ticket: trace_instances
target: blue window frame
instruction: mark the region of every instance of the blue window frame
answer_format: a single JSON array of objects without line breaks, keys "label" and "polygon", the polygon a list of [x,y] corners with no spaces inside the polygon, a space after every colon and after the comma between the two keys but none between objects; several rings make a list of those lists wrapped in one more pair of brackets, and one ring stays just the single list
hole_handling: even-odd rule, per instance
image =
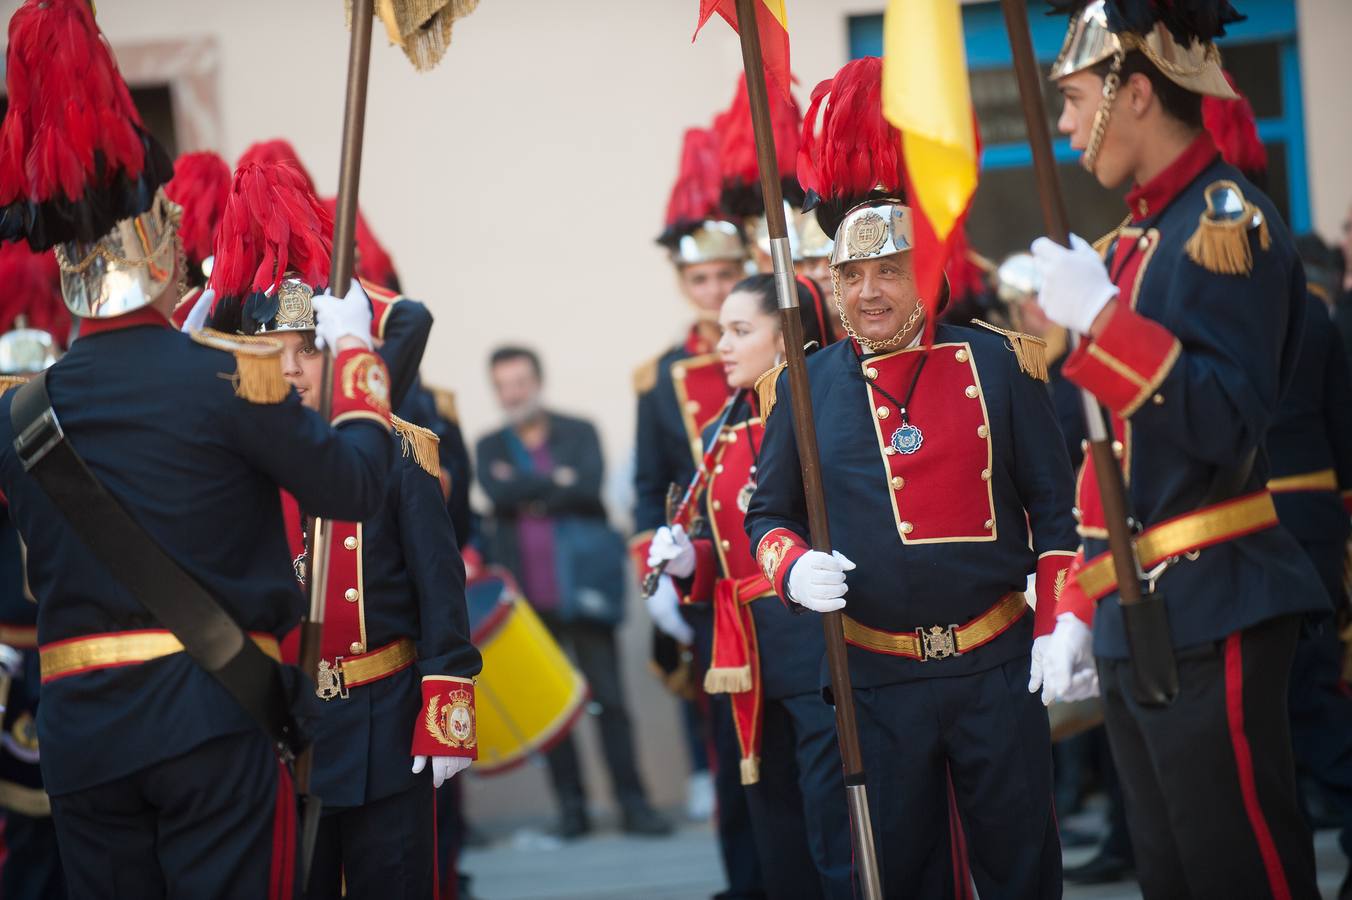
[{"label": "blue window frame", "polygon": [[[1236,51],[1235,58],[1259,44],[1275,49],[1275,69],[1280,81],[1272,103],[1257,111],[1259,136],[1269,150],[1270,166],[1281,166],[1285,189],[1269,191],[1284,209],[1294,234],[1310,231],[1311,225],[1297,33],[1297,18],[1294,0],[1248,0],[1242,5],[1248,20],[1229,28],[1220,46]],[[991,2],[963,6],[963,19],[968,66],[973,70],[1006,69],[1012,65],[1007,36],[999,5]],[[1064,17],[1042,15],[1043,4],[1033,2],[1030,10],[1031,30],[1037,58],[1049,64],[1059,51],[1065,31]],[[850,57],[882,54],[882,15],[851,16],[848,23]],[[1031,167],[1031,153],[1026,142],[990,143],[984,147],[981,164],[987,170]],[[1078,157],[1065,138],[1054,139],[1054,152],[1059,162],[1074,162]],[[1247,87],[1239,73],[1240,87],[1251,94],[1257,86]]]}]

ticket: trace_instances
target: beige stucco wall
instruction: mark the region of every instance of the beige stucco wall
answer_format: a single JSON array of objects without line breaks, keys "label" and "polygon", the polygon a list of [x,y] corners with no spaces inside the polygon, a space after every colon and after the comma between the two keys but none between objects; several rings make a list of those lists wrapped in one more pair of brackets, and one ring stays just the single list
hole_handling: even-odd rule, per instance
[{"label": "beige stucco wall", "polygon": [[[438,318],[423,368],[429,381],[457,388],[465,431],[472,439],[497,419],[483,372],[487,351],[500,341],[527,342],[543,351],[553,403],[599,421],[613,478],[611,494],[622,516],[633,425],[632,368],[677,338],[687,319],[662,253],[654,246],[684,126],[704,123],[729,101],[741,62],[736,38],[718,21],[692,46],[696,0],[483,0],[482,8],[458,26],[454,47],[435,72],[418,75],[396,50],[379,44],[373,54],[361,199],[367,217],[394,254],[407,292],[428,302]],[[196,127],[230,160],[253,140],[284,134],[292,140],[324,192],[336,184],[347,44],[339,0],[116,0],[99,4],[99,22],[119,51],[148,41],[208,41],[179,67],[216,69],[216,86],[196,99],[219,113]],[[1352,80],[1352,4],[1345,0],[1299,0],[1312,195],[1316,220],[1326,238],[1334,238],[1352,190],[1347,154],[1352,132],[1345,93]],[[661,801],[679,796],[683,762],[671,704],[642,670],[646,633],[637,607],[624,637],[647,771]],[[847,59],[846,14],[879,11],[882,1],[792,0],[788,4],[800,98]],[[534,768],[500,781],[475,786],[472,803],[480,816],[547,810],[550,804],[542,773]],[[16,4],[5,0],[0,9],[6,17]]]}]

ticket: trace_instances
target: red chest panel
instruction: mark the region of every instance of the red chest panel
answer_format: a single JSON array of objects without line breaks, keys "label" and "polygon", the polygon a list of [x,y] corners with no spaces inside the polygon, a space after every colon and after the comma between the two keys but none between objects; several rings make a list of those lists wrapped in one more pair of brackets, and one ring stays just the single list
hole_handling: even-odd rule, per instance
[{"label": "red chest panel", "polygon": [[[1159,232],[1155,229],[1145,230],[1124,225],[1114,245],[1113,260],[1109,268],[1110,277],[1119,290],[1119,301],[1125,300],[1133,310],[1136,308],[1140,287],[1150,260],[1159,244]],[[1076,505],[1079,535],[1083,537],[1107,539],[1106,525],[1092,460],[1086,455],[1077,479],[1076,492]],[[1131,435],[1131,423],[1112,413],[1110,417],[1114,439],[1113,449],[1130,484]]]},{"label": "red chest panel", "polygon": [[714,353],[677,360],[672,366],[672,379],[684,426],[697,464],[703,455],[701,437],[705,428],[712,424],[727,403],[730,393],[719,358]]},{"label": "red chest panel", "polygon": [[[992,541],[997,537],[991,481],[993,458],[989,419],[970,344],[937,344],[929,350],[909,349],[873,358],[862,362],[877,439],[881,466],[900,538],[906,544],[957,541]],[[912,453],[902,452],[911,445],[897,433],[903,424],[898,404],[904,402],[922,357],[928,357],[909,402],[909,422],[922,433],[920,444]]]},{"label": "red chest panel", "polygon": [[715,547],[724,577],[743,578],[760,574],[744,526],[745,515],[755,484],[752,469],[762,441],[764,429],[761,419],[756,418],[725,429],[718,439],[707,486],[706,509]]},{"label": "red chest panel", "polygon": [[[325,618],[322,632],[321,657],[330,660],[366,652],[370,648],[366,646],[364,615],[364,586],[362,578],[362,529],[359,523],[330,521],[329,573],[326,588]],[[298,582],[303,583],[306,561],[302,556],[304,552],[304,528],[297,502],[289,493],[282,491],[281,496],[285,527]]]}]

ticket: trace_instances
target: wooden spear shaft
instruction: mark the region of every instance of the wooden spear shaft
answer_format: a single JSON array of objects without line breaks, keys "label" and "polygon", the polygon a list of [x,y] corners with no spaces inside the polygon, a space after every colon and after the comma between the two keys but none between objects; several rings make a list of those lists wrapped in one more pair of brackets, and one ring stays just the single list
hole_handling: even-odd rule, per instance
[{"label": "wooden spear shaft", "polygon": [[[755,6],[762,0],[736,0],[737,16],[776,286],[783,331],[795,434],[802,472],[811,543],[816,550],[831,553],[829,529],[803,344],[803,334],[776,156]],[[835,706],[837,731],[848,798],[856,864],[864,900],[882,899],[854,706],[841,613],[837,611],[822,615],[827,658]]]},{"label": "wooden spear shaft", "polygon": [[[1000,0],[1012,51],[1015,74],[1019,89],[1045,227],[1049,237],[1063,246],[1069,246],[1068,220],[1054,160],[1042,92],[1042,79],[1033,49],[1025,0]],[[1115,456],[1102,411],[1092,394],[1082,389],[1081,396],[1089,441],[1089,450],[1096,476],[1108,533],[1108,539],[1122,604],[1131,605],[1142,601],[1141,575],[1129,523],[1123,474]]]}]

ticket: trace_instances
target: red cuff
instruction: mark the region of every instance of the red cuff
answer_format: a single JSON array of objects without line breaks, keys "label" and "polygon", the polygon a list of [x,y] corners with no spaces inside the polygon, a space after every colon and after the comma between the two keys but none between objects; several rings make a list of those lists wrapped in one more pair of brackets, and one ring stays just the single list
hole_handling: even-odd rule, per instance
[{"label": "red cuff", "polygon": [[[1056,615],[1068,612],[1073,614],[1084,623],[1092,628],[1095,604],[1078,584],[1077,575],[1084,567],[1083,550],[1081,549],[1073,558],[1065,583],[1057,599],[1054,610]],[[1055,619],[1053,615],[1053,627]]]},{"label": "red cuff", "polygon": [[1097,339],[1083,341],[1066,361],[1062,371],[1067,379],[1092,393],[1113,412],[1124,418],[1129,417],[1154,395],[1176,362],[1181,349],[1180,343],[1168,330],[1156,322],[1138,314],[1123,304],[1120,304]]},{"label": "red cuff", "polygon": [[811,549],[801,536],[785,528],[776,528],[767,533],[757,545],[756,556],[759,567],[764,575],[781,599],[788,601],[787,585],[785,580],[793,563]]},{"label": "red cuff", "polygon": [[354,419],[370,419],[390,428],[390,380],[384,361],[376,353],[363,349],[345,350],[337,356],[333,363],[334,379],[331,420],[334,425]]},{"label": "red cuff", "polygon": [[477,759],[477,733],[475,709],[475,686],[471,679],[452,676],[425,676],[422,681],[422,711],[414,727],[411,755],[450,756]]},{"label": "red cuff", "polygon": [[712,540],[702,538],[691,541],[697,558],[694,571],[688,580],[689,586],[681,598],[682,604],[711,601],[713,594],[714,586],[719,574],[719,564]]},{"label": "red cuff", "polygon": [[1059,604],[1068,584],[1071,565],[1076,554],[1066,551],[1049,551],[1039,556],[1037,564],[1035,583],[1037,603],[1034,615],[1034,638],[1050,634],[1054,629]]},{"label": "red cuff", "polygon": [[404,297],[382,286],[364,279],[358,279],[370,302],[372,310],[371,335],[376,338],[384,338],[390,315],[396,304]]}]

